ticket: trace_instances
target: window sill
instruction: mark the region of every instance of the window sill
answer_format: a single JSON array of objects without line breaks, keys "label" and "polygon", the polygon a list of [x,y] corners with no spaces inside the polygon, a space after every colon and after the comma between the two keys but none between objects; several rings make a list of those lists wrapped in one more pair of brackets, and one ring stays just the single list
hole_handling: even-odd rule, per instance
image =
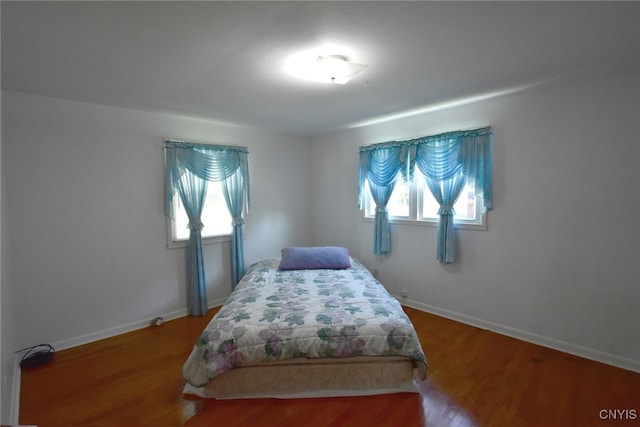
[{"label": "window sill", "polygon": [[[205,245],[215,244],[219,243],[228,242],[231,240],[231,235],[222,235],[218,236],[206,237],[202,239],[202,244]],[[172,249],[183,248],[188,247],[189,243],[187,238],[186,240],[179,240],[177,241],[169,240],[167,244],[168,249]]]},{"label": "window sill", "polygon": [[[390,217],[389,220],[390,224],[417,226],[436,228],[438,225],[438,221],[429,221],[421,220],[409,219],[394,217]],[[486,222],[480,223],[482,224],[476,223],[455,222],[453,226],[457,229],[486,231],[488,228]],[[374,217],[363,217],[364,222],[374,222]]]}]

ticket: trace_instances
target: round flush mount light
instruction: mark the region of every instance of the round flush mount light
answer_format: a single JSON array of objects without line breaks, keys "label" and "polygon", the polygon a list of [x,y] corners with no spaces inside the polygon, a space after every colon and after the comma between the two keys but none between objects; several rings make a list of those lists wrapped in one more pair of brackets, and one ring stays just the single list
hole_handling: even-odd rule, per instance
[{"label": "round flush mount light", "polygon": [[326,50],[312,50],[293,55],[285,62],[285,71],[292,76],[306,80],[324,83],[345,84],[359,73],[368,67],[368,65],[351,62],[346,55],[338,54],[333,54]]}]

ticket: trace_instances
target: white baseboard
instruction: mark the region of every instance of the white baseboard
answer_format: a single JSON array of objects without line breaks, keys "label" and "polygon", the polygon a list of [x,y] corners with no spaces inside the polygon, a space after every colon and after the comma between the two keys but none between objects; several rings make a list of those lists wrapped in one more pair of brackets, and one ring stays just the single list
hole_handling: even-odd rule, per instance
[{"label": "white baseboard", "polygon": [[[404,305],[479,328],[489,330],[507,336],[557,350],[610,365],[635,372],[640,373],[640,361],[630,359],[548,337],[542,336],[518,329],[451,311],[412,300],[404,300]],[[149,326],[152,319],[150,318],[101,331],[57,342],[52,344],[57,351],[81,345],[144,328]],[[165,321],[187,316],[187,310],[183,309],[162,315]],[[220,298],[209,302],[209,308],[219,306],[224,303],[226,298]],[[14,389],[17,388],[19,397],[20,368],[16,367],[17,380],[14,379]],[[402,297],[395,297],[402,302]]]},{"label": "white baseboard", "polygon": [[[149,327],[153,318],[145,319],[96,332],[80,336],[59,341],[51,344],[57,351],[66,349],[86,344],[107,338]],[[171,320],[187,316],[188,314],[186,309],[183,309],[159,315],[162,316],[165,322]],[[208,305],[209,309],[220,305],[226,300],[223,298],[209,301]]]},{"label": "white baseboard", "polygon": [[635,372],[640,373],[640,361],[630,359],[593,349],[566,342],[552,338],[535,334],[518,329],[458,313],[412,300],[404,300],[400,297],[394,296],[406,306],[430,313],[476,327],[535,344],[550,348],[581,357],[624,369]]}]

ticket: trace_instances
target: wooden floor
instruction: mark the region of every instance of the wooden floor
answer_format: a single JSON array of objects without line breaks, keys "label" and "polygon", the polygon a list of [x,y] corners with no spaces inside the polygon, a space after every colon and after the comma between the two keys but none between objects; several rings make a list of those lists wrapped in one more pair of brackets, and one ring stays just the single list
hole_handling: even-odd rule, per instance
[{"label": "wooden floor", "polygon": [[58,352],[52,364],[22,372],[20,423],[49,427],[86,426],[132,427],[213,426],[392,426],[500,426],[631,426],[640,424],[640,375],[489,332],[412,309],[406,308],[418,332],[429,363],[429,377],[421,386],[421,393],[360,397],[282,400],[268,399],[221,401],[182,396],[181,368],[197,337],[215,311],[203,318],[187,317],[94,343]]}]

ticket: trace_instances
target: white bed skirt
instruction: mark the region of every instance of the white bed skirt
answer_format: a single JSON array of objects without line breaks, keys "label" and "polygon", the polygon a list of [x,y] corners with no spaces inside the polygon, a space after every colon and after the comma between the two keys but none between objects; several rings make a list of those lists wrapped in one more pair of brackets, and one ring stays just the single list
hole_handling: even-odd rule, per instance
[{"label": "white bed skirt", "polygon": [[410,358],[395,357],[358,357],[339,359],[297,359],[235,368],[216,377],[204,387],[195,387],[187,383],[183,390],[185,394],[191,394],[206,398],[225,399],[260,398],[293,398],[358,396],[406,392],[419,393],[414,380],[415,363]]}]

